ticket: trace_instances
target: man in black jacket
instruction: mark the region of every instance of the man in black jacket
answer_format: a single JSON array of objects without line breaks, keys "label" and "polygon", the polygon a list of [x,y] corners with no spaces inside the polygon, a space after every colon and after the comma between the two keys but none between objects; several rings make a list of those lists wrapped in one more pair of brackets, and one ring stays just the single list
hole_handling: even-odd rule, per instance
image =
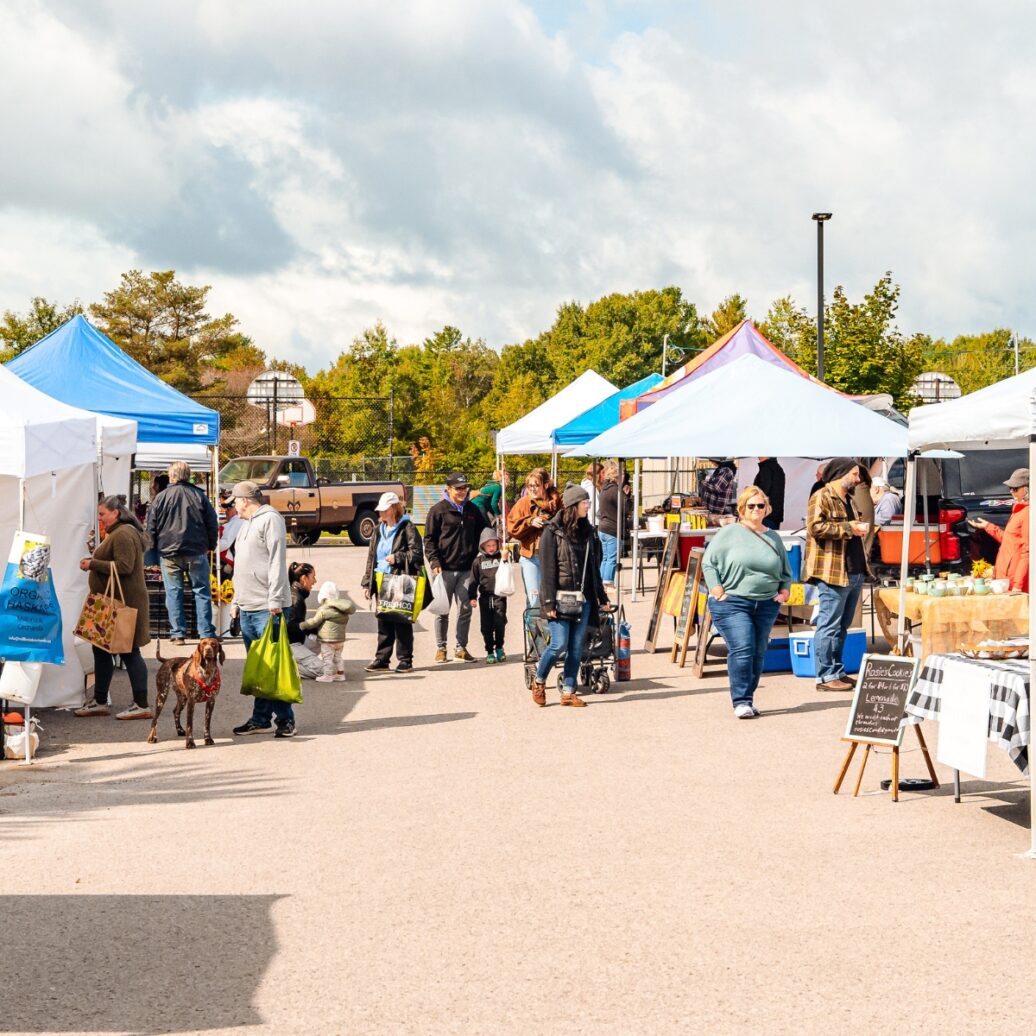
[{"label": "man in black jacket", "polygon": [[200,638],[216,637],[213,621],[210,575],[208,552],[216,548],[218,541],[218,520],[214,509],[202,490],[190,483],[190,469],[186,462],[176,461],[168,469],[170,485],[155,498],[148,511],[147,530],[160,557],[170,628],[169,643],[183,645],[187,631],[184,607],[183,576],[187,576],[195,599],[197,631]]},{"label": "man in black jacket", "polygon": [[[441,572],[449,601],[457,600],[457,619],[455,660],[476,661],[467,650],[471,613],[470,594],[473,562],[478,551],[480,534],[487,524],[485,514],[469,500],[469,484],[465,474],[453,472],[448,476],[443,499],[429,509],[425,522],[424,550],[429,571],[433,578]],[[437,645],[436,662],[446,662],[449,613],[435,617],[435,630]]]},{"label": "man in black jacket", "polygon": [[778,530],[784,519],[785,485],[785,473],[775,458],[769,457],[760,457],[758,472],[753,484],[764,493],[770,501],[771,512],[762,522],[770,529]]}]

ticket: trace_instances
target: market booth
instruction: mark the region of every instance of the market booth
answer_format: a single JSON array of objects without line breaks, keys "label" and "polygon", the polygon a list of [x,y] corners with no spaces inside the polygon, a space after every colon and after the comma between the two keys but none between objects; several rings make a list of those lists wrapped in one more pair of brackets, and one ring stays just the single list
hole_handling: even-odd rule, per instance
[{"label": "market booth", "polygon": [[[84,695],[84,666],[72,634],[87,593],[87,574],[79,570],[79,561],[89,553],[88,543],[96,525],[96,504],[99,482],[98,437],[105,434],[96,414],[66,405],[27,384],[6,369],[0,367],[0,481],[5,489],[0,494],[0,545],[7,552],[17,530],[49,535],[51,548],[50,566],[62,621],[63,665],[44,665],[34,706],[81,706]],[[111,422],[105,460],[117,463],[127,435],[136,435],[133,422]]]},{"label": "market booth", "polygon": [[[1028,661],[964,657],[956,651],[929,654],[907,709],[912,720],[939,718],[941,727],[962,723],[966,711],[979,722],[970,724],[972,740],[968,742],[968,727],[963,724],[959,750],[975,759],[973,765],[958,767],[983,776],[985,740],[1001,746],[1030,778],[1031,856],[1036,857],[1036,769],[1029,764],[1031,689],[1036,679],[1036,657],[1028,650]],[[914,408],[909,414],[909,444],[911,452],[907,467],[905,530],[910,530],[914,520],[916,455],[931,448],[970,451],[1028,448],[1030,472],[1036,469],[1036,368],[955,400]],[[1012,620],[1017,621],[1017,611],[1026,613],[1025,636],[1036,628],[1036,595],[1018,594],[1012,602],[987,604],[983,598],[974,602],[975,640],[995,637],[983,631],[992,619],[988,608],[1013,609]],[[905,534],[900,587],[899,618],[900,645],[905,647],[908,598],[906,585],[909,535]],[[1029,542],[1036,540],[1036,509],[1030,504],[1028,510]],[[1011,654],[1009,646],[999,653]]]},{"label": "market booth", "polygon": [[217,469],[220,420],[218,412],[195,402],[147,370],[79,314],[6,364],[8,369],[40,391],[71,406],[137,423],[134,467],[150,470],[164,469],[173,460],[185,460],[194,467],[211,466],[214,486]]}]

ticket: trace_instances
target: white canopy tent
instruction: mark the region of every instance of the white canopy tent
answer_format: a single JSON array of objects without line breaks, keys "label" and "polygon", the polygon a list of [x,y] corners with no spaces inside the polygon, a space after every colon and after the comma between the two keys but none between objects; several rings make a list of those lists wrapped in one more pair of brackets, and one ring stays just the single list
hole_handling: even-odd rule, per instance
[{"label": "white canopy tent", "polygon": [[496,442],[496,452],[501,455],[551,453],[555,450],[554,431],[598,404],[618,391],[616,387],[594,371],[589,369],[560,391],[520,419],[498,432]]},{"label": "white canopy tent", "polygon": [[88,554],[88,540],[95,527],[98,480],[98,428],[105,437],[105,451],[125,449],[126,435],[135,442],[136,422],[119,420],[110,424],[111,436],[106,435],[107,419],[99,423],[97,415],[60,403],[29,385],[5,368],[0,366],[0,485],[6,485],[6,491],[0,491],[0,552],[7,551],[18,528],[48,535],[51,540],[51,568],[62,617],[65,665],[45,666],[35,701],[36,706],[81,705],[84,693],[84,669],[77,653],[73,631],[87,592],[87,574],[79,570],[78,561]]},{"label": "white canopy tent", "polygon": [[[1029,471],[1036,469],[1036,368],[951,401],[914,408],[909,415],[909,443],[911,455],[932,449],[946,449],[967,451],[1029,448]],[[1036,859],[1036,763],[1031,742],[1029,752],[1031,838],[1029,856]],[[914,516],[913,465],[908,463],[905,524],[908,530]],[[1029,630],[1031,639],[1036,628],[1036,594],[1030,580],[1029,595]],[[1036,507],[1030,504],[1028,515],[1030,543],[1036,541]],[[1030,689],[1036,685],[1036,653],[1030,651]],[[905,557],[909,531],[903,536]]]},{"label": "white canopy tent", "polygon": [[702,377],[565,455],[627,458],[681,456],[716,457],[841,455],[905,457],[907,450],[907,429],[830,389],[749,355]]}]

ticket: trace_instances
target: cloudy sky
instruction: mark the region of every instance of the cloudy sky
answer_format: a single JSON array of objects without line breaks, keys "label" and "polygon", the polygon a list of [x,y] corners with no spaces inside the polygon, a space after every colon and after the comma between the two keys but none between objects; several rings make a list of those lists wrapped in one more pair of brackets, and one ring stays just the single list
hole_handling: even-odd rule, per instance
[{"label": "cloudy sky", "polygon": [[676,283],[705,311],[739,291],[760,320],[774,297],[787,294],[815,308],[816,239],[812,211],[833,210],[826,234],[826,278],[858,297],[889,268],[902,287],[901,327],[945,335],[1005,326],[1036,335],[1031,271],[1036,67],[1026,56],[1036,32],[1036,6],[1027,0],[838,3],[831,0],[376,0],[4,0],[0,11],[0,309],[23,310],[32,296],[93,302],[129,268],[174,269],[191,282],[212,284],[213,311],[232,310],[260,346],[315,370],[379,318],[402,341],[417,341],[449,322],[497,347],[548,327],[559,302]]}]

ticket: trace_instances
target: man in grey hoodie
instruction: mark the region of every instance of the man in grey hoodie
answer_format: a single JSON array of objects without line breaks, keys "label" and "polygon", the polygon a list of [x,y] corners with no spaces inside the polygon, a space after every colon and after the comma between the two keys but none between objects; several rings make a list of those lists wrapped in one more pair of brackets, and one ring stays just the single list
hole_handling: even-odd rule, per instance
[{"label": "man in grey hoodie", "polygon": [[[232,614],[239,614],[242,638],[247,652],[252,642],[260,638],[271,616],[279,615],[291,602],[286,555],[286,530],[284,520],[275,509],[261,501],[259,488],[253,481],[243,481],[234,487],[233,496],[237,512],[243,521],[235,541],[234,597],[231,603]],[[236,735],[252,734],[271,729],[275,717],[277,739],[295,735],[295,720],[292,704],[256,696],[251,718],[232,732]],[[286,626],[282,626],[281,635],[287,636]]]}]

